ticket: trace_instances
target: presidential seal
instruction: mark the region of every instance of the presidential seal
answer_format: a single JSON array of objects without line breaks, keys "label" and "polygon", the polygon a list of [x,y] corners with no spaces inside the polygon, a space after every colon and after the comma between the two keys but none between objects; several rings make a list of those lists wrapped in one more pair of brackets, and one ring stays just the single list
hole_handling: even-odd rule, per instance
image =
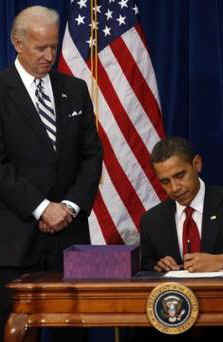
[{"label": "presidential seal", "polygon": [[161,284],[154,288],[150,294],[147,303],[147,316],[152,326],[163,333],[168,334],[179,334],[184,332],[193,326],[198,316],[199,308],[198,301],[196,297],[192,291],[184,285],[178,283],[172,282]]}]

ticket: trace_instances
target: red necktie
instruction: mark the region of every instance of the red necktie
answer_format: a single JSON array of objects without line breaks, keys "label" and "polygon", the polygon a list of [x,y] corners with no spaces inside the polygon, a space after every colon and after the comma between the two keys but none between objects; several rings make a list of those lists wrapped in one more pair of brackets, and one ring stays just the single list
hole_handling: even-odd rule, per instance
[{"label": "red necktie", "polygon": [[190,253],[199,252],[200,252],[200,238],[198,229],[196,224],[192,217],[192,212],[193,214],[194,209],[190,207],[185,208],[186,218],[183,225],[183,254],[190,252]]}]

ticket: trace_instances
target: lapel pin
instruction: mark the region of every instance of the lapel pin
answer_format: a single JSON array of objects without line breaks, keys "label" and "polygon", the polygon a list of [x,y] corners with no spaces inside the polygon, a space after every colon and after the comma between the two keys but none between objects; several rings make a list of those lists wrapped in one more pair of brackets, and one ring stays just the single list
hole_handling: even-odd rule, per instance
[{"label": "lapel pin", "polygon": [[62,98],[67,98],[67,95],[64,93],[62,93],[61,97],[62,95]]},{"label": "lapel pin", "polygon": [[215,220],[216,218],[215,214],[214,216],[212,216],[211,215],[210,220]]}]

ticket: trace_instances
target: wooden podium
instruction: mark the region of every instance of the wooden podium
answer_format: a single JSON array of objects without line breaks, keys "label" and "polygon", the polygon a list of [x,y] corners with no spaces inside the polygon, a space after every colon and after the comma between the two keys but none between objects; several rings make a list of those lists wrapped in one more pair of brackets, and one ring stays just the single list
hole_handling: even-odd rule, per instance
[{"label": "wooden podium", "polygon": [[[110,327],[133,326],[150,326],[146,313],[146,306],[149,294],[155,287],[162,283],[172,281],[169,279],[160,279],[142,280],[138,279],[118,281],[112,280],[100,281],[102,280],[86,281],[65,281],[60,274],[39,273],[25,275],[15,281],[8,284],[12,292],[13,308],[6,325],[5,334],[5,342],[23,342],[28,329],[34,327],[64,327],[68,326],[91,327]],[[180,279],[176,281],[192,289],[197,298],[199,303],[199,314],[195,326],[214,326],[223,325],[223,279],[219,278],[212,279]]]}]

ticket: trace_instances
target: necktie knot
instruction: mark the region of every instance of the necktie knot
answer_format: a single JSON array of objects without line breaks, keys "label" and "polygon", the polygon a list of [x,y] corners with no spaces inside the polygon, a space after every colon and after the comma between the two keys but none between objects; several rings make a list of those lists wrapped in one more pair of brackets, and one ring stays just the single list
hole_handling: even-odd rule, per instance
[{"label": "necktie knot", "polygon": [[36,87],[35,94],[38,100],[40,100],[40,98],[43,92],[43,86],[42,82],[43,83],[42,79],[36,79],[38,78],[34,79],[34,82]]},{"label": "necktie knot", "polygon": [[43,80],[41,79],[36,78],[35,77],[34,82],[37,88],[42,88],[42,86]]},{"label": "necktie knot", "polygon": [[192,215],[194,211],[195,210],[191,207],[186,207],[185,209],[186,217],[188,218],[192,217]]}]

